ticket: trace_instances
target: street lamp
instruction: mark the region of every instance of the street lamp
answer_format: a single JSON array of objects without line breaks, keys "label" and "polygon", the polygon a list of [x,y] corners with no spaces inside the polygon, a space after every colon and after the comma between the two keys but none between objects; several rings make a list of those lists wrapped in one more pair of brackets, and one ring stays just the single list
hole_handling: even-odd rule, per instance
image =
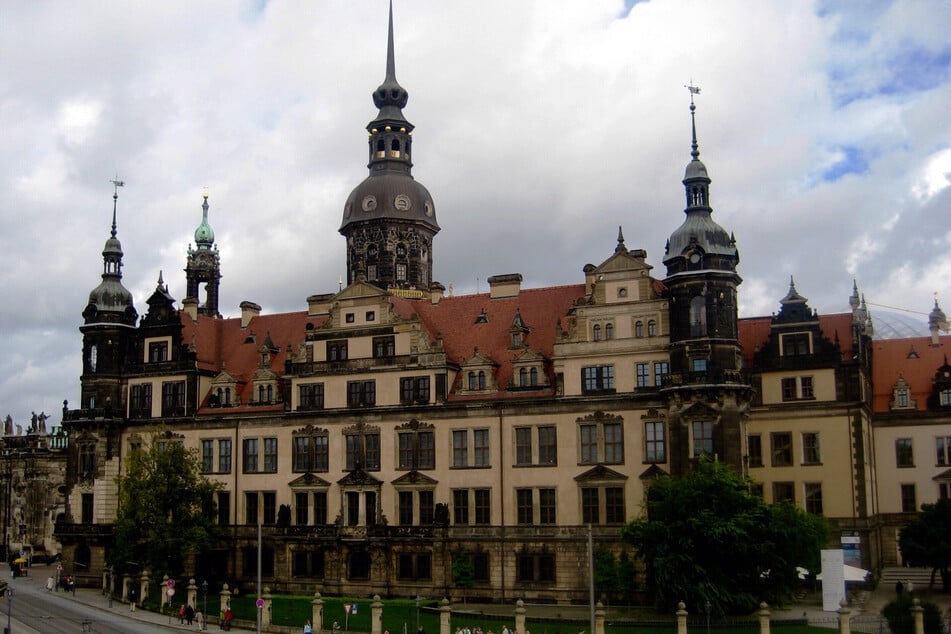
[{"label": "street lamp", "polygon": [[712,606],[709,600],[705,601],[706,622],[706,626],[707,634],[710,634],[710,622],[711,610]]},{"label": "street lamp", "polygon": [[7,599],[8,607],[8,618],[7,622],[6,633],[9,634],[12,632],[11,627],[12,600],[13,596],[13,589],[10,585],[5,590]]},{"label": "street lamp", "polygon": [[420,624],[420,603],[421,599],[418,593],[415,598],[416,616],[416,628],[417,634],[419,634]]},{"label": "street lamp", "polygon": [[203,597],[203,619],[201,625],[203,631],[207,629],[206,627],[208,615],[207,608],[207,601],[208,581],[204,580],[202,583]]}]

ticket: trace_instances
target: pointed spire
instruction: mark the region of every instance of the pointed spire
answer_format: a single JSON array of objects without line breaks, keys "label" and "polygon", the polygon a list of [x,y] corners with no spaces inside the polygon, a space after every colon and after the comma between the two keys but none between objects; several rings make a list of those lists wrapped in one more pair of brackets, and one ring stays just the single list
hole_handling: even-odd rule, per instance
[{"label": "pointed spire", "polygon": [[695,114],[696,108],[693,95],[700,94],[700,88],[692,85],[685,86],[689,89],[691,103],[690,104],[692,131],[691,156],[693,160],[699,160],[699,151],[696,131]]},{"label": "pointed spire", "polygon": [[396,83],[395,72],[394,36],[393,31],[393,7],[392,0],[390,0],[389,5],[388,34],[386,72],[386,80],[391,80]]},{"label": "pointed spire", "polygon": [[204,250],[210,249],[214,242],[215,238],[214,232],[208,221],[209,204],[208,201],[209,194],[207,188],[203,192],[202,217],[202,221],[195,231],[194,236],[197,249]]},{"label": "pointed spire", "polygon": [[405,121],[400,109],[406,106],[408,98],[408,93],[398,82],[395,75],[395,55],[392,0],[389,7],[388,39],[387,46],[386,73],[384,81],[373,94],[374,103],[380,110],[379,120],[387,119]]},{"label": "pointed spire", "polygon": [[623,228],[619,225],[618,235],[617,240],[617,245],[615,249],[615,253],[626,252],[626,247],[624,243],[624,239],[622,229]]}]

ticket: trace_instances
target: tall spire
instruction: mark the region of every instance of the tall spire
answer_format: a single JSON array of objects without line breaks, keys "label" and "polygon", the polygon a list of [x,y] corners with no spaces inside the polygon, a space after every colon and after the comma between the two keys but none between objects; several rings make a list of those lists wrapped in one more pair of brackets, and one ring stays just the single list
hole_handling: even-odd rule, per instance
[{"label": "tall spire", "polygon": [[401,111],[408,101],[408,93],[397,81],[395,73],[395,56],[392,0],[389,7],[388,40],[387,45],[386,73],[384,81],[376,90],[373,95],[374,104],[381,110],[376,122],[391,121],[406,123]]},{"label": "tall spire", "polygon": [[132,295],[122,284],[122,280],[123,253],[120,241],[117,237],[117,211],[118,189],[124,185],[123,181],[116,179],[109,181],[114,185],[113,210],[110,236],[106,241],[102,251],[103,263],[102,282],[90,293],[86,311],[84,313],[88,323],[100,319],[103,313],[117,313],[121,314],[120,320],[134,324],[136,315],[133,305]]},{"label": "tall spire", "polygon": [[691,155],[694,161],[699,159],[699,153],[696,130],[695,115],[696,107],[694,101],[694,95],[700,94],[700,88],[689,84],[687,87],[690,93],[690,106],[692,131]]}]

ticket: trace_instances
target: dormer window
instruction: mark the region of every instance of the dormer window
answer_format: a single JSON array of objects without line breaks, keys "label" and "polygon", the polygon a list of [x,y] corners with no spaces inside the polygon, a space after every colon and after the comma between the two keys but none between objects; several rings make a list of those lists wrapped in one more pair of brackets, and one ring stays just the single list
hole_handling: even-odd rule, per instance
[{"label": "dormer window", "polygon": [[947,388],[939,391],[939,405],[943,407],[951,406],[951,388]]},{"label": "dormer window", "polygon": [[520,347],[522,344],[522,335],[519,331],[512,334],[512,347]]},{"label": "dormer window", "polygon": [[803,356],[811,354],[811,337],[810,333],[793,333],[781,335],[781,356],[787,357],[792,356]]},{"label": "dormer window", "polygon": [[917,400],[911,398],[911,388],[903,376],[899,375],[899,378],[893,387],[893,399],[889,405],[891,410],[902,409],[917,409]]},{"label": "dormer window", "polygon": [[154,341],[149,343],[149,362],[163,362],[168,360],[168,341]]}]

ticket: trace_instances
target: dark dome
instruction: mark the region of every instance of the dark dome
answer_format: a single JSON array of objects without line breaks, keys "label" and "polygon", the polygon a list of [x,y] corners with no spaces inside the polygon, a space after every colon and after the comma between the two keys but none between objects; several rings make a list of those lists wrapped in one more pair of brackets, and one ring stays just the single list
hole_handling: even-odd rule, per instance
[{"label": "dark dome", "polygon": [[694,244],[708,254],[735,256],[737,251],[731,235],[713,220],[709,211],[697,210],[692,210],[687,216],[681,226],[670,235],[668,252],[664,259],[665,262],[681,256]]},{"label": "dark dome", "polygon": [[417,222],[429,225],[434,232],[439,230],[432,198],[427,189],[407,174],[390,172],[370,175],[352,191],[345,204],[340,232],[351,224],[372,220],[384,219]]}]

